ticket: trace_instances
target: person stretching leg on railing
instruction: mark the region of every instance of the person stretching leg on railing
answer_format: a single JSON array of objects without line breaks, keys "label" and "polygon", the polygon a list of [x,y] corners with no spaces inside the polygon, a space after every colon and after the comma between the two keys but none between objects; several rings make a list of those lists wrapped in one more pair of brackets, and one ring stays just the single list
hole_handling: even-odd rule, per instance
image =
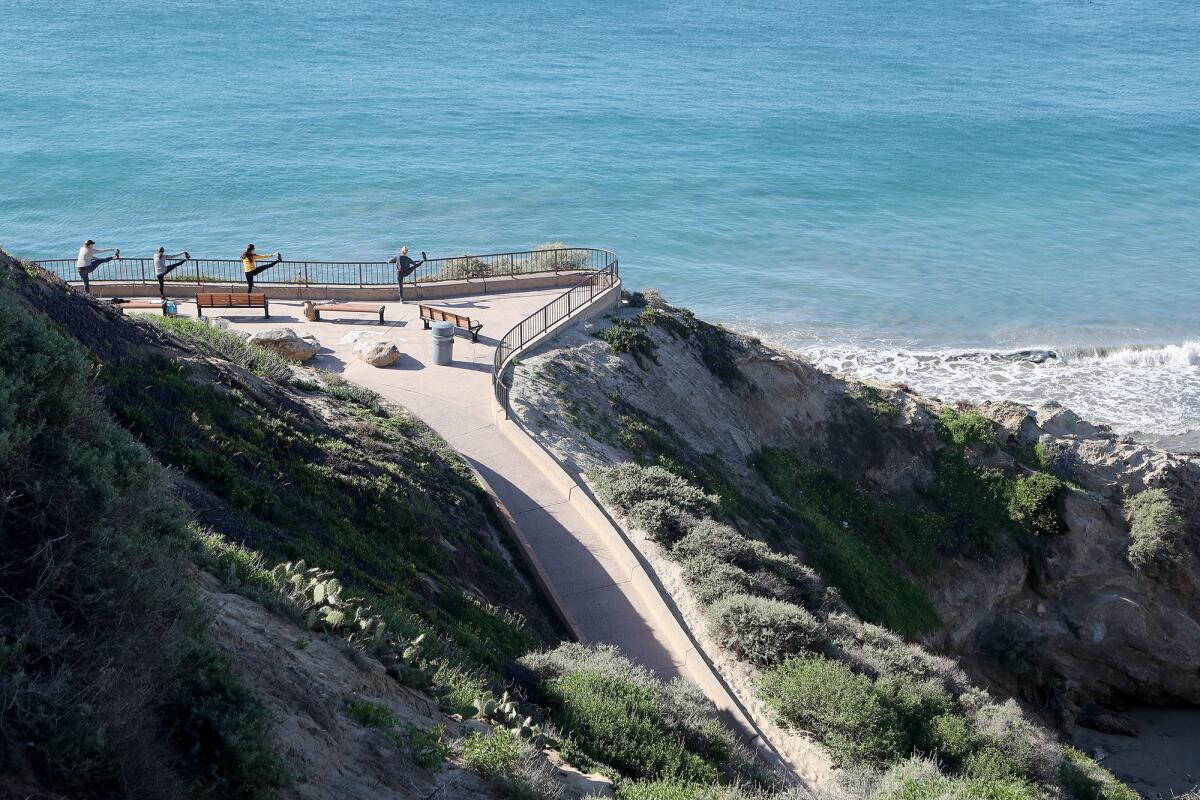
[{"label": "person stretching leg on railing", "polygon": [[[90,293],[90,285],[89,276],[101,265],[115,259],[120,260],[120,249],[96,249],[94,240],[88,239],[80,249],[77,260],[77,269],[83,281],[86,292]],[[106,258],[99,258],[96,254],[114,251],[114,255]]]},{"label": "person stretching leg on railing", "polygon": [[424,251],[421,252],[422,257],[421,261],[415,261],[408,256],[408,246],[403,246],[398,255],[387,261],[397,266],[397,276],[400,294],[400,299],[403,304],[404,298],[403,286],[404,278],[413,273],[417,267],[424,263],[428,259]]},{"label": "person stretching leg on railing", "polygon": [[[245,277],[247,285],[247,294],[251,293],[253,289],[255,276],[283,261],[282,256],[279,252],[266,255],[255,254],[255,245],[251,243],[242,254],[241,258],[245,272]],[[271,263],[256,268],[256,261],[275,258]]]},{"label": "person stretching leg on railing", "polygon": [[[165,254],[165,248],[160,246],[155,253],[153,259],[158,284],[160,288],[160,298],[165,298],[165,287],[164,282],[167,275],[172,271],[183,264],[190,259],[190,254],[186,251],[173,254]],[[166,259],[171,258],[179,258],[181,255],[183,258],[170,264],[166,263]]]}]

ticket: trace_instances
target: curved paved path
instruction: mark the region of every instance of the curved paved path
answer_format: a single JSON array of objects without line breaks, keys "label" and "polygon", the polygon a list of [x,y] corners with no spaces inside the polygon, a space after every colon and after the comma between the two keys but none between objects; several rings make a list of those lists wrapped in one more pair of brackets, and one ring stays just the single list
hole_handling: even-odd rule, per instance
[{"label": "curved paved path", "polygon": [[[621,535],[551,458],[514,424],[503,419],[493,402],[490,377],[496,338],[560,293],[561,289],[447,299],[435,303],[484,322],[479,343],[456,336],[453,362],[446,367],[432,364],[430,332],[423,329],[415,304],[386,303],[385,325],[363,314],[326,314],[333,319],[313,323],[304,319],[299,302],[272,301],[272,320],[236,311],[217,312],[235,329],[252,332],[280,326],[317,337],[324,349],[311,364],[371,389],[405,407],[429,425],[467,459],[484,480],[530,558],[544,586],[579,639],[586,643],[615,643],[627,657],[666,678],[683,677],[695,682],[734,726],[771,761],[778,761],[773,749],[760,740],[758,732],[704,660]],[[375,368],[354,358],[353,334],[377,335],[395,342],[404,355],[393,367]],[[576,324],[582,317],[578,314],[567,324]]]}]

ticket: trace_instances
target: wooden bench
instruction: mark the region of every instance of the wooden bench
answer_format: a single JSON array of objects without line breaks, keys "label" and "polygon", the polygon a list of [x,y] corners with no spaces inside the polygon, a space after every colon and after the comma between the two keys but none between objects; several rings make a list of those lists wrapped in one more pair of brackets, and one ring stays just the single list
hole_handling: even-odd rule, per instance
[{"label": "wooden bench", "polygon": [[384,321],[384,313],[385,309],[383,305],[378,305],[359,303],[329,303],[325,304],[318,304],[313,306],[314,315],[313,318],[316,321],[321,321],[321,311],[334,311],[350,313],[363,313],[378,314],[379,321],[382,325]]},{"label": "wooden bench", "polygon": [[432,321],[443,321],[452,323],[457,327],[470,333],[473,342],[478,342],[478,333],[482,327],[482,323],[473,321],[468,317],[449,311],[425,305],[419,305],[419,314],[425,329],[429,329]]},{"label": "wooden bench", "polygon": [[129,310],[159,310],[163,316],[168,316],[166,301],[156,301],[143,300],[137,301],[113,302],[112,305],[123,313]]},{"label": "wooden bench", "polygon": [[203,317],[203,308],[263,308],[266,319],[270,317],[266,295],[262,293],[199,293],[196,297],[198,316]]}]

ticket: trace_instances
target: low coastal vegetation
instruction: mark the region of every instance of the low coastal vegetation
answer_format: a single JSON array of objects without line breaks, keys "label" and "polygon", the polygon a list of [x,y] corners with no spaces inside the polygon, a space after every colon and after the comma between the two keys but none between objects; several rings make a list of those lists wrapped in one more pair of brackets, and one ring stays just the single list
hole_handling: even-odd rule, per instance
[{"label": "low coastal vegetation", "polygon": [[422,424],[363,388],[285,364],[233,334],[203,323],[122,320],[24,270],[17,290],[5,285],[0,298],[0,474],[7,499],[0,531],[8,562],[0,619],[0,692],[4,727],[27,745],[0,755],[6,773],[34,776],[31,784],[80,795],[174,796],[175,788],[198,796],[263,797],[313,776],[292,774],[278,750],[267,702],[241,674],[240,654],[226,651],[209,629],[220,610],[207,605],[193,564],[270,612],[274,624],[293,626],[297,653],[320,641],[383,664],[390,678],[487,731],[452,735],[453,724],[413,726],[373,700],[351,694],[342,705],[345,719],[382,737],[393,758],[431,775],[455,765],[476,771],[500,798],[557,798],[561,779],[542,751],[552,746],[580,768],[604,771],[624,798],[742,786],[759,795],[776,791],[776,777],[744,752],[694,685],[664,683],[610,651],[565,646],[547,608],[520,571],[468,467]]},{"label": "low coastal vegetation", "polygon": [[1185,534],[1183,519],[1173,506],[1165,491],[1156,487],[1138,493],[1129,498],[1126,504],[1126,512],[1129,520],[1131,541],[1128,550],[1128,559],[1131,565],[1141,571],[1168,573],[1179,566],[1188,557],[1182,544]]},{"label": "low coastal vegetation", "polygon": [[179,567],[191,547],[186,509],[170,497],[164,472],[138,443],[112,420],[93,384],[95,365],[78,344],[5,291],[0,298],[0,479],[5,500],[0,522],[0,548],[4,553],[4,590],[0,604],[0,715],[7,739],[24,743],[0,756],[3,773],[32,774],[68,792],[157,794],[165,787],[191,785],[214,796],[247,797],[285,782],[286,774],[270,743],[265,709],[208,634],[208,617]]},{"label": "low coastal vegetation", "polygon": [[[1068,798],[1135,797],[1093,762],[1058,745],[1049,734],[1026,717],[1013,701],[998,702],[971,684],[954,662],[933,654],[882,627],[862,622],[848,613],[839,593],[793,556],[782,555],[709,516],[719,508],[718,498],[661,467],[622,463],[592,471],[589,476],[599,498],[633,522],[636,509],[653,524],[669,519],[648,536],[674,561],[694,598],[706,611],[707,633],[724,649],[760,671],[755,690],[780,726],[815,735],[844,768],[872,770],[881,785],[894,786],[881,797],[935,796],[1038,798],[1048,791],[1069,791]],[[817,482],[802,489],[837,520],[857,509],[872,509],[854,494],[836,509]],[[903,531],[904,515],[898,513],[895,531]],[[913,752],[931,760],[910,761]],[[840,526],[829,526],[826,532],[832,537]]]}]

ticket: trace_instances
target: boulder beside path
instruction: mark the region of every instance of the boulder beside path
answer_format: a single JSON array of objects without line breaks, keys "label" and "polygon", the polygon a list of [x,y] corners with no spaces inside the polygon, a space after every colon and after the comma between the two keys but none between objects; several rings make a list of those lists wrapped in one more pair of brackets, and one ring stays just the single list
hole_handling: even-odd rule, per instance
[{"label": "boulder beside path", "polygon": [[306,361],[316,356],[320,349],[320,343],[312,336],[300,337],[292,328],[275,328],[255,333],[249,339],[250,343],[260,346],[272,352],[289,361],[300,362]]}]

